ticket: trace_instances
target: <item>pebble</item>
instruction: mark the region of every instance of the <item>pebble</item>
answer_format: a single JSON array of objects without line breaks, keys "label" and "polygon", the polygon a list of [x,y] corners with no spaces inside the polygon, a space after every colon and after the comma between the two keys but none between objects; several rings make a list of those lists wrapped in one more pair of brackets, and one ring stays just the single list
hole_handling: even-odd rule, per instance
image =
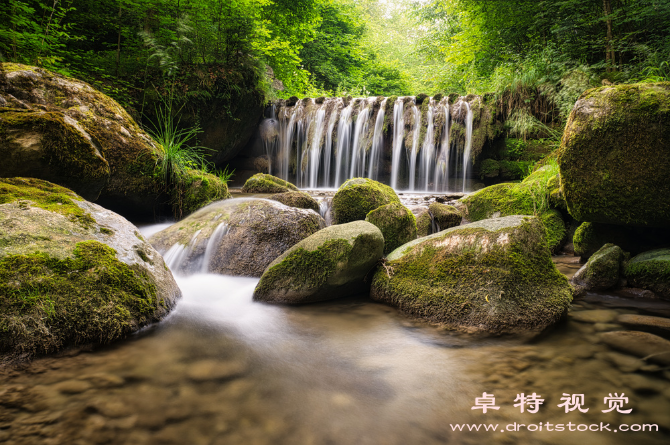
[{"label": "pebble", "polygon": [[615,331],[600,334],[600,339],[606,344],[614,348],[639,357],[649,357],[648,360],[666,365],[670,365],[670,341],[658,336],[649,333],[636,331]]},{"label": "pebble", "polygon": [[77,394],[82,393],[86,391],[92,387],[91,383],[86,381],[78,380],[67,380],[54,384],[53,388],[64,394]]},{"label": "pebble", "polygon": [[201,360],[190,365],[186,372],[188,377],[192,380],[198,382],[217,380],[225,380],[239,376],[245,372],[247,367],[243,361],[229,361],[205,360]]},{"label": "pebble", "polygon": [[670,319],[668,318],[653,316],[649,316],[630,314],[625,314],[617,316],[617,322],[641,330],[661,333],[670,334]]},{"label": "pebble", "polygon": [[570,315],[574,320],[586,323],[609,323],[613,321],[617,318],[618,312],[613,310],[601,309],[602,310],[597,310],[577,311],[571,312]]},{"label": "pebble", "polygon": [[104,416],[108,418],[117,418],[128,417],[133,413],[129,406],[118,400],[110,400],[99,399],[91,401],[87,404],[87,408],[92,409]]}]

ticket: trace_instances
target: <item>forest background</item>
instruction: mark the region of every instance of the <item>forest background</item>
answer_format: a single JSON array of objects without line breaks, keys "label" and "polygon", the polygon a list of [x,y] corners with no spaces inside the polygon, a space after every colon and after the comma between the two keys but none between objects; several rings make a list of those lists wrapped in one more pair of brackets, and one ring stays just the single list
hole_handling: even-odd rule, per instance
[{"label": "forest background", "polygon": [[492,93],[505,98],[510,106],[536,104],[533,113],[549,113],[563,122],[579,94],[589,87],[604,84],[670,80],[670,0],[288,0],[5,0],[0,7],[0,55],[2,61],[38,65],[88,82],[117,100],[136,117],[144,116],[149,93],[170,94],[180,101],[208,100],[211,96],[232,102],[250,91],[261,102],[290,97],[348,96]]}]

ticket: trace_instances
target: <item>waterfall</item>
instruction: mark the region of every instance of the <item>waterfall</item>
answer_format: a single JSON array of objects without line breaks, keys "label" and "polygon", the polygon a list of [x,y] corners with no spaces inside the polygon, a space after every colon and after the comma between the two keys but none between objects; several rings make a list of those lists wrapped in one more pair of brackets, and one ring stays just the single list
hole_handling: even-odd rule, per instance
[{"label": "waterfall", "polygon": [[381,103],[379,111],[378,111],[375,123],[373,139],[369,160],[368,173],[368,178],[375,180],[377,180],[379,176],[379,165],[381,160],[383,148],[383,128],[385,113],[387,99],[385,98]]},{"label": "waterfall", "polygon": [[201,231],[199,230],[195,232],[188,245],[183,245],[178,243],[174,245],[163,255],[166,265],[175,273],[180,273],[184,271],[184,265],[193,251],[197,244],[197,238]]},{"label": "waterfall", "polygon": [[414,104],[412,109],[414,120],[414,125],[412,141],[412,147],[411,151],[409,155],[410,162],[409,173],[409,191],[415,191],[416,165],[417,157],[418,153],[419,141],[421,125],[421,113],[417,106]]},{"label": "waterfall", "polygon": [[347,107],[342,110],[338,124],[337,139],[335,177],[335,186],[338,186],[344,182],[344,170],[348,162],[349,149],[351,142],[351,128],[352,124],[351,120],[351,116],[353,109],[353,100]]},{"label": "waterfall", "polygon": [[393,113],[394,123],[393,130],[394,128],[392,151],[391,181],[390,186],[394,189],[398,190],[398,183],[400,159],[404,136],[404,103],[402,98],[398,98],[394,104],[394,109]]},{"label": "waterfall", "polygon": [[419,177],[419,181],[423,181],[423,186],[422,190],[427,191],[429,190],[431,175],[434,169],[435,161],[434,124],[433,126],[434,114],[433,102],[431,98],[429,105],[427,115],[427,127],[424,142],[421,151]]},{"label": "waterfall", "polygon": [[271,173],[304,188],[337,187],[352,177],[368,177],[391,185],[393,189],[421,192],[465,191],[474,158],[481,146],[473,147],[474,112],[466,97],[461,97],[451,105],[448,98],[426,98],[420,108],[413,97],[402,97],[394,100],[392,114],[388,98],[371,97],[367,98],[324,98],[319,100],[305,99],[289,104],[279,102],[276,112],[272,109],[266,112],[268,116],[258,126]]},{"label": "waterfall", "polygon": [[322,105],[316,113],[316,119],[315,128],[309,150],[308,155],[309,183],[309,187],[313,189],[317,187],[318,174],[321,154],[321,144],[324,128],[326,109],[325,105]]},{"label": "waterfall", "polygon": [[362,101],[360,110],[356,120],[352,147],[351,164],[348,179],[365,175],[365,165],[366,151],[365,136],[368,130],[369,117],[370,111],[369,103],[363,103]]},{"label": "waterfall", "polygon": [[465,146],[463,158],[463,184],[462,191],[465,192],[466,190],[467,178],[467,173],[470,162],[472,140],[473,124],[473,113],[469,103],[465,102],[467,110],[466,121],[466,133]]},{"label": "waterfall", "polygon": [[448,186],[450,154],[449,123],[450,114],[448,101],[442,107],[445,117],[445,119],[439,153],[435,168],[435,191],[439,191],[448,190]]},{"label": "waterfall", "polygon": [[218,225],[207,242],[202,262],[201,269],[201,273],[209,273],[211,259],[223,236],[227,234],[229,230],[229,227],[227,223],[224,222]]}]

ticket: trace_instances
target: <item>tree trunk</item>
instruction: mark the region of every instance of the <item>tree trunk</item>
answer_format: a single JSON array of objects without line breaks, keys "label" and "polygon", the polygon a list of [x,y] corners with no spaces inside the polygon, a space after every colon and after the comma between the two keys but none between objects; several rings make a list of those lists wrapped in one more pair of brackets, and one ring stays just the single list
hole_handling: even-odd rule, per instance
[{"label": "tree trunk", "polygon": [[603,0],[603,7],[604,15],[606,18],[607,33],[606,42],[606,56],[607,72],[612,72],[615,68],[615,53],[612,46],[612,21],[610,17],[612,13],[610,0]]}]

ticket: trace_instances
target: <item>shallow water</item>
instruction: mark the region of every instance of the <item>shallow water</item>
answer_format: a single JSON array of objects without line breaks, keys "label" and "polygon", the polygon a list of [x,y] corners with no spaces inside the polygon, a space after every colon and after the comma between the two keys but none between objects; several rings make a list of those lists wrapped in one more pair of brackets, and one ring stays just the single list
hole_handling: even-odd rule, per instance
[{"label": "shallow water", "polygon": [[[568,321],[543,337],[530,342],[506,339],[482,339],[448,332],[404,317],[395,310],[362,297],[298,307],[271,306],[250,301],[257,279],[206,274],[176,278],[185,296],[167,320],[122,342],[100,349],[71,351],[60,356],[38,359],[23,369],[5,372],[0,378],[0,442],[15,444],[253,444],[479,444],[483,443],[576,444],[660,444],[670,442],[670,372],[652,365],[636,372],[615,363],[619,357],[598,341],[597,332],[622,328],[610,321],[617,313],[654,313],[670,316],[667,302],[646,302],[642,311],[628,300],[594,293],[573,304]],[[659,424],[661,432],[597,432],[499,431],[513,423],[522,424],[607,424]],[[517,394],[534,392],[546,400],[535,415],[513,407]],[[630,414],[604,413],[603,397],[623,392],[629,399]],[[566,412],[557,406],[563,393],[584,395],[588,413]],[[483,392],[493,394],[500,410],[485,413],[471,409]],[[498,424],[496,432],[452,431],[456,424]],[[569,257],[556,260],[567,273],[580,266]]]}]

